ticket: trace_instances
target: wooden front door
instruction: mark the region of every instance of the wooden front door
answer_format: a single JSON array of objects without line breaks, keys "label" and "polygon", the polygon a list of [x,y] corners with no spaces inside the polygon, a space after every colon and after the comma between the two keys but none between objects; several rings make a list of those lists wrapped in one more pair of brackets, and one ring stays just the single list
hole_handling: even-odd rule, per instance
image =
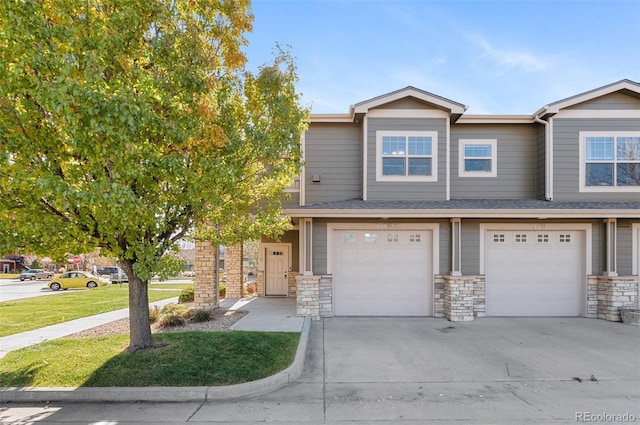
[{"label": "wooden front door", "polygon": [[280,246],[278,247],[270,247],[266,248],[266,268],[265,273],[266,277],[265,294],[267,296],[288,296],[288,290],[289,256],[289,248],[286,246]]}]

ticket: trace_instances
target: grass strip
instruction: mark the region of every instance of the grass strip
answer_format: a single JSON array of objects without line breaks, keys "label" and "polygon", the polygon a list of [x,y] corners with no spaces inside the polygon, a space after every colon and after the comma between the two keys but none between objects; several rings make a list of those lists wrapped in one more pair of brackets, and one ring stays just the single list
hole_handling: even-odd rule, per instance
[{"label": "grass strip", "polygon": [[154,334],[155,342],[169,344],[163,347],[145,350],[132,354],[126,351],[129,341],[128,335],[105,336],[101,337],[53,340],[11,352],[0,361],[0,387],[127,387],[162,386],[217,386],[243,383],[268,377],[288,367],[294,360],[300,333],[232,332],[190,332]]},{"label": "grass strip", "polygon": [[[128,285],[112,285],[88,290],[70,290],[59,294],[43,296],[0,302],[0,337],[11,335],[65,322],[79,318],[90,316],[128,307]],[[149,301],[153,302],[178,296],[181,290],[191,285],[185,283],[182,288],[178,285],[172,284],[170,288],[163,284],[149,285]]]}]

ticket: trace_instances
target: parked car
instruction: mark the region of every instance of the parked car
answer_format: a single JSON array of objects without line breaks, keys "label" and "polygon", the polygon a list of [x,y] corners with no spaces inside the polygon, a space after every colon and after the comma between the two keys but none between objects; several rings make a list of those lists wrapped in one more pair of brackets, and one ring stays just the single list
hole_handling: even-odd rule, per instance
[{"label": "parked car", "polygon": [[52,280],[49,284],[49,288],[56,292],[61,289],[76,288],[94,288],[100,285],[105,285],[105,283],[101,282],[98,277],[87,272],[79,271],[72,271],[61,274],[62,275]]},{"label": "parked car", "polygon": [[120,268],[116,266],[104,266],[106,267],[101,267],[96,270],[97,275],[101,276],[105,275],[107,276],[116,273],[120,270]]},{"label": "parked car", "polygon": [[53,272],[46,271],[42,269],[30,269],[20,273],[19,277],[20,281],[30,280],[43,279],[49,279],[53,276]]}]

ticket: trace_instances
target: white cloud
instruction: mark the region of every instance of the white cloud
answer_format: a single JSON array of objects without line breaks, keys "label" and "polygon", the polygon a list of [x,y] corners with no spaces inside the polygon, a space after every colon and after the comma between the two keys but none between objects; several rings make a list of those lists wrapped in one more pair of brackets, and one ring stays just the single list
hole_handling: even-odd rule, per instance
[{"label": "white cloud", "polygon": [[493,62],[498,69],[498,73],[502,74],[514,68],[521,69],[530,72],[544,71],[549,65],[548,60],[529,52],[497,47],[489,42],[481,36],[477,35],[472,35],[468,37],[472,43],[481,48],[482,54],[475,60],[481,62],[488,61]]}]

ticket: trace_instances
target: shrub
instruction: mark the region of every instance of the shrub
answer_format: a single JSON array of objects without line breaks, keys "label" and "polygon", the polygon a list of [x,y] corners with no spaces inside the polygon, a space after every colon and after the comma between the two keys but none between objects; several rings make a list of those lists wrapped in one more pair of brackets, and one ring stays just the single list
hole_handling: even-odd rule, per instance
[{"label": "shrub", "polygon": [[158,306],[156,304],[149,309],[149,313],[150,323],[156,323],[160,315],[160,310]]},{"label": "shrub", "polygon": [[188,316],[189,309],[186,305],[182,305],[174,303],[167,303],[160,311],[160,315],[173,314],[182,317]]},{"label": "shrub", "polygon": [[178,301],[178,303],[194,302],[194,288],[195,287],[191,286],[189,287],[184,289],[179,296]]},{"label": "shrub", "polygon": [[192,320],[195,322],[205,322],[210,320],[211,318],[211,314],[210,312],[206,310],[199,309],[194,311],[193,310]]},{"label": "shrub", "polygon": [[172,312],[166,313],[161,315],[158,321],[158,325],[162,328],[169,327],[184,326],[185,320],[180,316]]}]

